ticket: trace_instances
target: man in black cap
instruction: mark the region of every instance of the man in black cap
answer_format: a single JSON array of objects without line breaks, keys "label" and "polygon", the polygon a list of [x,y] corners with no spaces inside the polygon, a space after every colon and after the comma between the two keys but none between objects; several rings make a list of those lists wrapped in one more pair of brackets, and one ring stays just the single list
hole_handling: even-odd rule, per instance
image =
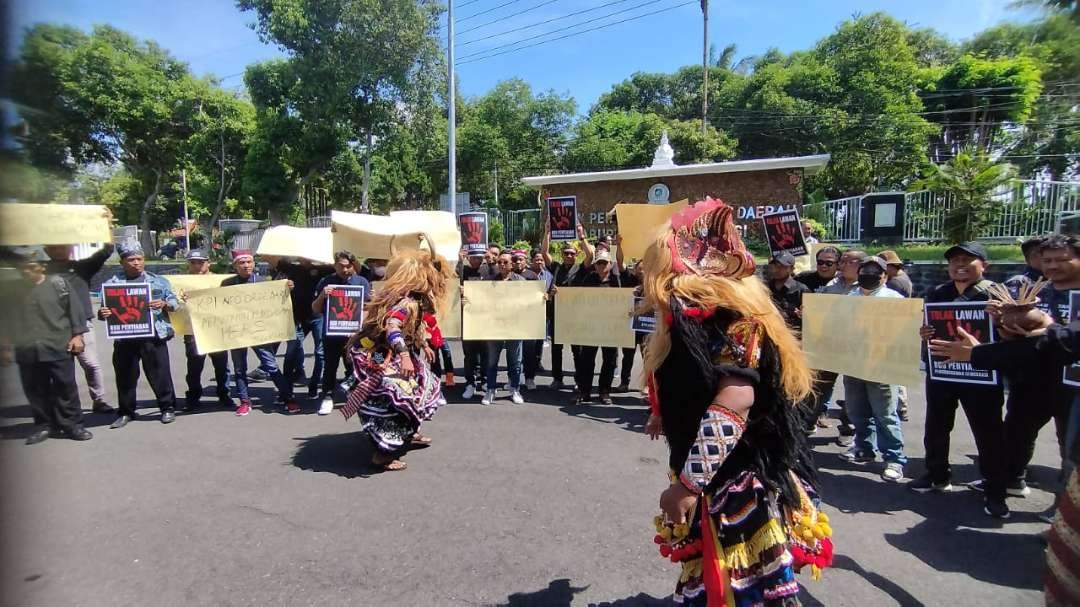
[{"label": "man in black cap", "polygon": [[[208,355],[202,355],[198,353],[193,335],[183,335],[186,359],[186,387],[184,412],[193,412],[199,408],[203,390],[201,379],[207,356],[209,356],[214,370],[217,397],[219,405],[231,409],[234,405],[229,396],[228,387],[228,351],[215,352]],[[201,250],[192,250],[187,254],[188,274],[199,275],[211,274],[208,254]]]},{"label": "man in black cap", "polygon": [[[943,492],[951,490],[951,468],[949,462],[950,435],[953,430],[957,406],[962,407],[974,435],[985,492],[984,513],[997,518],[1007,518],[1010,512],[1006,502],[1006,465],[1005,434],[1002,416],[1004,394],[1002,385],[987,385],[934,380],[927,374],[925,383],[926,409],[924,440],[926,473],[907,484],[911,490],[921,493],[934,491]],[[984,273],[989,264],[985,248],[977,242],[967,242],[949,248],[945,253],[950,281],[931,288],[924,296],[925,303],[958,302],[984,302],[990,299],[988,288],[992,283],[984,278]],[[930,325],[920,328],[920,336],[924,341],[937,337]]]},{"label": "man in black cap", "polygon": [[797,330],[801,329],[802,303],[802,294],[809,291],[806,285],[792,278],[792,269],[795,263],[795,258],[790,252],[782,251],[775,254],[770,261],[766,271],[768,276],[767,285],[774,303],[781,312],[790,328]]}]

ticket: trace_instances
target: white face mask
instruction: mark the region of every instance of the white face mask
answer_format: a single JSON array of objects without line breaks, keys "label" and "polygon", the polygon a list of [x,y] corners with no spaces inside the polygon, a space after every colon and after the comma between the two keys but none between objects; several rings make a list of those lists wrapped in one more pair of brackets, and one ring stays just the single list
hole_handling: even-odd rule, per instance
[{"label": "white face mask", "polygon": [[386,270],[386,266],[376,266],[372,268],[374,275],[381,278],[385,276]]}]

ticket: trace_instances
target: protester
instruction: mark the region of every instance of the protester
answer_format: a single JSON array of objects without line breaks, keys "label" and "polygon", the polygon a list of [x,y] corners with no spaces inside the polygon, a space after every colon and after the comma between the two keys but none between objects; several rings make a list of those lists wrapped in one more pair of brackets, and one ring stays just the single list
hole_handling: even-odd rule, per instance
[{"label": "protester", "polygon": [[[497,274],[497,269],[498,259],[502,252],[502,247],[495,243],[489,243],[485,257],[485,262],[489,269],[489,276],[493,276]],[[488,279],[488,276],[483,279]]]},{"label": "protester", "polygon": [[[576,283],[578,274],[582,272],[582,266],[577,263],[578,250],[571,242],[565,243],[561,251],[561,260],[557,262],[553,261],[550,255],[550,230],[546,230],[541,245],[541,253],[548,270],[552,276],[551,285],[548,290],[546,313],[548,328],[548,333],[552,336],[551,357],[552,389],[560,390],[566,387],[564,383],[563,354],[564,344],[554,342],[555,310],[555,299],[559,287],[571,286]],[[578,347],[571,344],[572,358],[576,366]],[[577,234],[580,241],[584,241],[584,231],[580,224],[577,228]]]},{"label": "protester", "polygon": [[[845,408],[854,426],[855,434],[854,445],[841,457],[855,463],[869,463],[875,461],[878,450],[881,454],[886,465],[881,476],[885,481],[898,482],[904,478],[903,468],[907,461],[904,451],[902,431],[897,411],[896,386],[844,375]],[[900,294],[884,286],[887,268],[885,261],[879,257],[868,257],[859,264],[858,288],[851,291],[850,296],[889,298],[903,298]]]},{"label": "protester", "polygon": [[645,373],[655,380],[648,431],[655,439],[662,429],[670,448],[669,485],[660,496],[661,515],[656,519],[660,555],[682,565],[674,602],[696,605],[797,605],[799,589],[794,572],[808,565],[815,576],[833,560],[828,517],[815,509],[815,472],[794,404],[808,398],[813,382],[798,345],[755,274],[754,260],[734,229],[732,208],[718,201],[705,200],[672,217],[671,225],[645,253],[646,309],[660,319],[646,352]]},{"label": "protester", "polygon": [[1043,235],[1025,240],[1020,247],[1026,263],[1024,271],[1007,279],[1004,284],[1015,298],[1018,294],[1020,289],[1023,285],[1030,285],[1043,278],[1041,256],[1041,248],[1046,239]]},{"label": "protester", "polygon": [[369,282],[372,283],[383,280],[385,277],[388,260],[380,258],[367,258],[363,265],[359,267],[357,274]]},{"label": "protester", "polygon": [[880,252],[879,257],[886,261],[888,269],[886,286],[906,297],[911,297],[913,293],[913,284],[909,276],[903,269],[903,262],[899,257],[895,251],[889,250]]},{"label": "protester", "polygon": [[[1001,410],[1004,403],[1004,394],[1002,385],[985,385],[931,380],[929,373],[925,380],[926,412],[924,439],[926,473],[908,484],[909,489],[920,493],[951,490],[951,468],[949,464],[950,435],[953,429],[957,407],[961,406],[974,436],[985,490],[984,510],[989,516],[1008,519],[1010,512],[1006,502],[1006,467],[1005,434]],[[978,242],[967,242],[949,248],[945,253],[950,281],[933,287],[924,296],[925,303],[956,302],[984,302],[990,299],[988,288],[992,283],[983,277],[988,264],[986,249]],[[920,329],[920,338],[927,341],[935,336],[933,327],[926,325]]]},{"label": "protester", "polygon": [[[199,354],[193,335],[183,335],[185,349],[187,390],[185,396],[184,412],[194,412],[199,408],[203,390],[201,380],[207,356]],[[209,353],[209,356],[214,372],[216,392],[219,406],[233,408],[234,404],[229,396],[228,379],[228,351]],[[210,274],[209,256],[201,250],[192,250],[187,255],[188,268],[186,273],[196,275],[205,275]]]},{"label": "protester", "polygon": [[[520,393],[522,369],[522,340],[488,340],[487,345],[487,390],[481,401],[483,405],[491,405],[495,398],[500,355],[505,349],[511,401],[515,404],[525,403]],[[512,271],[512,257],[510,253],[501,253],[497,261],[497,274],[489,280],[496,281],[522,281],[527,279]]]},{"label": "protester", "polygon": [[341,363],[345,363],[346,375],[351,372],[346,352],[348,337],[326,335],[327,322],[323,315],[327,298],[331,295],[336,287],[344,285],[364,287],[364,302],[371,300],[371,284],[364,278],[355,273],[358,265],[355,255],[346,250],[335,252],[334,273],[321,279],[315,288],[316,297],[309,306],[314,315],[322,320],[318,323],[323,329],[323,344],[325,363],[321,380],[320,406],[318,410],[318,415],[328,415],[334,410],[334,391],[337,385],[337,371]]},{"label": "protester", "polygon": [[819,249],[816,256],[816,269],[799,273],[795,279],[805,285],[813,293],[823,287],[835,278],[838,270],[838,264],[841,256],[839,250],[832,246],[826,246]]},{"label": "protester", "polygon": [[291,294],[294,322],[296,326],[296,338],[286,344],[285,359],[283,372],[288,380],[294,384],[305,378],[304,364],[305,360],[304,341],[307,335],[312,335],[314,354],[314,366],[307,382],[309,398],[314,398],[318,392],[325,362],[325,355],[322,337],[322,317],[313,314],[312,307],[317,283],[332,272],[331,267],[324,264],[315,264],[311,260],[301,257],[294,260],[281,259],[276,266],[279,276],[293,283]]},{"label": "protester", "polygon": [[113,413],[116,409],[107,403],[102,368],[97,349],[95,333],[93,329],[93,308],[90,298],[90,283],[114,251],[114,246],[107,242],[103,247],[84,259],[72,260],[72,247],[68,245],[46,245],[44,249],[50,260],[46,265],[46,275],[63,274],[75,295],[79,298],[86,313],[88,331],[83,335],[84,349],[75,356],[84,373],[94,413]]},{"label": "protester", "polygon": [[13,362],[18,365],[20,380],[32,412],[34,428],[26,441],[27,445],[39,443],[56,433],[73,440],[82,441],[91,439],[92,435],[84,426],[75,374],[74,357],[81,353],[85,345],[84,336],[89,330],[82,294],[63,273],[46,274],[46,265],[42,259],[29,255],[22,258],[19,268],[23,280],[12,286],[15,291],[11,306],[5,311],[0,340],[0,363],[6,366]]},{"label": "protester", "polygon": [[768,276],[766,283],[772,300],[779,310],[787,323],[792,329],[801,330],[802,322],[802,294],[809,291],[806,285],[792,278],[792,270],[796,261],[793,255],[786,251],[782,251],[772,256],[766,271]]},{"label": "protester", "polygon": [[512,265],[512,271],[517,274],[521,275],[527,280],[538,280],[539,276],[528,267],[528,256],[527,252],[521,249],[515,249],[511,251]]},{"label": "protester", "polygon": [[[529,390],[535,389],[535,378],[539,369],[544,340],[522,340],[522,360],[523,372],[525,380],[524,387]],[[512,255],[512,271],[528,280],[541,280],[540,275],[527,266],[528,254],[522,250],[513,250]]]},{"label": "protester", "polygon": [[[278,396],[284,403],[288,413],[300,413],[300,407],[294,397],[292,384],[278,368],[274,353],[278,345],[274,343],[255,346],[250,348],[255,354],[261,365],[269,370],[268,375],[276,387]],[[249,393],[247,372],[248,362],[248,347],[231,349],[229,353],[233,364],[234,378],[239,404],[236,409],[236,416],[246,416],[251,412],[252,404]],[[250,250],[239,249],[232,252],[234,276],[226,279],[221,283],[222,287],[263,282],[263,278],[256,274],[254,256]],[[291,288],[293,282],[287,281]]]},{"label": "protester", "polygon": [[[618,247],[616,252],[617,266],[620,270],[620,280],[623,288],[633,288],[635,296],[640,297],[642,292],[641,284],[643,269],[640,262],[635,263],[629,268],[623,269],[623,259],[622,236],[617,234],[616,241]],[[620,378],[620,384],[616,390],[624,393],[629,391],[635,355],[642,346],[648,334],[635,332],[635,348],[623,348],[619,370]]]},{"label": "protester", "polygon": [[[592,386],[598,348],[601,354],[601,366],[598,386],[599,402],[605,405],[612,404],[610,394],[617,362],[618,348],[614,347],[580,346],[577,362],[575,361],[577,394],[573,404],[578,405],[590,402],[592,397]],[[610,254],[607,249],[598,249],[595,254],[591,270],[580,279],[580,287],[622,287],[621,276],[612,272]]]},{"label": "protester", "polygon": [[[486,343],[481,340],[468,340],[462,339],[464,389],[462,397],[467,400],[472,399],[478,393],[485,393],[487,366],[487,350]],[[461,256],[465,262],[460,265],[459,275],[462,286],[466,281],[486,280],[491,275],[491,269],[485,260],[488,254],[476,251],[465,254],[462,248]]]},{"label": "protester", "polygon": [[372,298],[367,307],[362,328],[350,338],[347,345],[353,379],[343,411],[346,420],[358,412],[363,429],[376,448],[371,465],[386,471],[404,470],[408,466],[399,459],[407,449],[431,446],[431,439],[419,433],[421,423],[430,419],[439,407],[439,380],[430,371],[425,353],[427,326],[423,321],[423,313],[435,314],[444,300],[449,262],[426,251],[406,251],[397,254],[388,265],[383,286]]},{"label": "protester", "polygon": [[[172,338],[174,333],[167,314],[181,306],[166,279],[144,270],[145,259],[142,248],[136,241],[117,245],[117,251],[120,258],[122,271],[105,281],[105,285],[132,283],[148,283],[151,290],[149,306],[154,329],[154,337],[119,339],[113,341],[113,355],[112,359],[118,394],[118,416],[109,428],[116,429],[122,428],[137,417],[137,404],[136,389],[140,375],[139,366],[140,362],[155,396],[161,415],[160,421],[164,424],[172,423],[175,419],[175,397],[167,341]],[[112,310],[103,305],[98,312],[99,319],[104,320],[112,315]]]},{"label": "protester", "polygon": [[814,235],[813,226],[809,220],[805,219],[801,222],[805,245],[816,244],[820,242]]}]

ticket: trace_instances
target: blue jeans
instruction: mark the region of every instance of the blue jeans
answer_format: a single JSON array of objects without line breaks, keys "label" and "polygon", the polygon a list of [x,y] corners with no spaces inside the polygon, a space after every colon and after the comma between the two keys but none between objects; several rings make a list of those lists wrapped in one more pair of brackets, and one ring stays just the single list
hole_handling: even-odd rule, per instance
[{"label": "blue jeans", "polygon": [[522,340],[495,340],[487,342],[488,365],[487,370],[487,390],[492,391],[496,389],[500,355],[504,347],[506,351],[507,369],[511,390],[519,390],[522,370]]},{"label": "blue jeans", "polygon": [[855,428],[854,449],[865,454],[880,452],[885,461],[906,464],[907,459],[903,451],[903,440],[898,411],[896,386],[844,376],[845,400],[845,408]]},{"label": "blue jeans", "polygon": [[[278,368],[274,352],[278,349],[276,343],[251,347],[260,363],[259,367],[267,371],[276,387],[282,399],[289,400],[293,398],[292,384]],[[247,347],[228,351],[233,364],[234,378],[238,399],[249,400],[247,370],[248,372]]]},{"label": "blue jeans", "polygon": [[296,339],[287,342],[285,357],[285,374],[290,382],[294,382],[303,370],[305,355],[303,342],[309,332],[313,337],[314,349],[314,367],[309,377],[311,385],[318,385],[322,377],[325,360],[325,354],[323,346],[323,316],[317,316],[305,322],[297,323],[296,330]]}]

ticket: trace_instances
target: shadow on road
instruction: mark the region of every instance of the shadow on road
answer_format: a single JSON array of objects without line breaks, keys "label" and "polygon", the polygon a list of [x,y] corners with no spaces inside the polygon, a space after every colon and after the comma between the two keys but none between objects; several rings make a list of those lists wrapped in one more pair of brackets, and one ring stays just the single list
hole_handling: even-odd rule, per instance
[{"label": "shadow on road", "polygon": [[563,578],[550,582],[547,588],[538,591],[526,593],[514,593],[508,597],[507,602],[498,604],[498,607],[569,607],[572,602],[573,596],[587,589],[589,587],[572,587],[569,579]]},{"label": "shadow on road", "polygon": [[316,436],[296,439],[300,443],[292,458],[292,464],[298,468],[314,472],[328,472],[347,478],[368,477],[375,471],[371,469],[370,464],[374,449],[372,443],[364,432],[359,431],[343,434],[324,434]]}]

